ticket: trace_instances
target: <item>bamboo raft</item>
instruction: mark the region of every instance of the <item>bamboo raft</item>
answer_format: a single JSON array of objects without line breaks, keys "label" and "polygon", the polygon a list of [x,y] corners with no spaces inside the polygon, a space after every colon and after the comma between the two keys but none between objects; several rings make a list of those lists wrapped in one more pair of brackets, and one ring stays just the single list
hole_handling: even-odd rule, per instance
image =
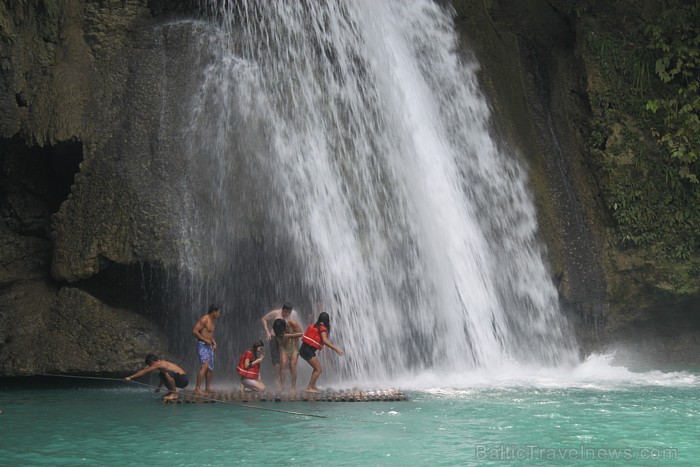
[{"label": "bamboo raft", "polygon": [[291,393],[255,392],[237,390],[227,391],[213,391],[206,395],[201,396],[188,391],[179,393],[179,398],[162,402],[166,403],[199,403],[232,402],[238,403],[253,402],[305,402],[309,401],[326,402],[349,402],[406,401],[407,397],[402,391],[394,389],[380,390],[362,390],[358,388],[343,390],[328,389],[315,393],[310,393],[299,391]]}]

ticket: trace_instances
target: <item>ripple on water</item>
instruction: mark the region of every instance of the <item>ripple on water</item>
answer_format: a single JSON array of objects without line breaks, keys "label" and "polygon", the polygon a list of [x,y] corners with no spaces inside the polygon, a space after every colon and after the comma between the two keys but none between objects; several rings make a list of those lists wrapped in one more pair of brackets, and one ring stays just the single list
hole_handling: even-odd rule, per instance
[{"label": "ripple on water", "polygon": [[311,445],[323,446],[324,462],[338,465],[353,463],[382,464],[388,460],[397,465],[430,465],[438,458],[447,463],[474,463],[476,446],[530,445],[561,447],[597,446],[678,448],[688,460],[700,456],[700,427],[692,423],[700,410],[696,401],[696,390],[682,387],[644,386],[613,390],[570,388],[495,387],[449,393],[445,391],[411,393],[408,402],[374,403],[308,403],[275,403],[275,408],[319,413],[329,418],[320,419],[251,410],[220,404],[187,404],[163,407],[154,393],[114,390],[1,391],[0,455],[5,463],[18,465],[57,464],[195,464],[228,465],[233,462],[267,464],[318,464],[318,451],[313,454],[304,447]]}]

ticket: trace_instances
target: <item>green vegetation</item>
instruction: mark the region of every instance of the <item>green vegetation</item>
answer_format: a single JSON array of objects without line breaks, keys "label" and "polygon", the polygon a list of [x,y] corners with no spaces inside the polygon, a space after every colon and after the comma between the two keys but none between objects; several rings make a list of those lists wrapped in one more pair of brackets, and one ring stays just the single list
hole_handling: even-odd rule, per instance
[{"label": "green vegetation", "polygon": [[667,11],[662,14],[658,24],[647,27],[647,33],[651,36],[652,42],[650,46],[658,55],[655,65],[655,71],[662,83],[667,84],[667,95],[648,101],[647,109],[660,115],[663,120],[662,129],[653,131],[666,153],[681,164],[679,175],[697,185],[698,155],[700,151],[700,98],[699,90],[700,68],[700,33],[697,26],[700,22],[700,6],[697,4],[679,9],[680,17]]},{"label": "green vegetation", "polygon": [[591,107],[594,115],[592,137],[593,153],[601,174],[601,192],[615,222],[617,235],[623,246],[649,248],[661,257],[688,259],[698,251],[700,244],[700,159],[700,29],[700,7],[698,2],[678,2],[672,2],[650,22],[638,21],[620,28],[608,28],[604,31],[591,28],[587,35],[590,56],[588,60]]}]

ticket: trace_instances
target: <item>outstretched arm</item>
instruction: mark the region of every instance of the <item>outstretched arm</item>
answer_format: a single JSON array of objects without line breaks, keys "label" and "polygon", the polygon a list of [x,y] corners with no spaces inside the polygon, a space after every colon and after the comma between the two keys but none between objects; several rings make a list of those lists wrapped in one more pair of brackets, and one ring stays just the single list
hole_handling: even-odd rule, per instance
[{"label": "outstretched arm", "polygon": [[321,337],[323,344],[335,351],[339,356],[343,356],[344,352],[340,349],[334,345],[328,340],[326,332],[321,332]]},{"label": "outstretched arm", "polygon": [[132,375],[125,378],[126,381],[130,381],[135,378],[137,378],[153,371],[154,371],[160,367],[159,362],[155,362],[150,366],[137,372]]}]

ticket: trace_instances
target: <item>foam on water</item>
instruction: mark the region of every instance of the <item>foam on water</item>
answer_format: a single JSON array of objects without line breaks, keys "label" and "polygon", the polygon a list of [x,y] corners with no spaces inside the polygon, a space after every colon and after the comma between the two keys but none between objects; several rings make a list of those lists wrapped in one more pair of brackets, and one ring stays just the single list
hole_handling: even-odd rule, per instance
[{"label": "foam on water", "polygon": [[592,354],[580,364],[555,368],[512,363],[486,369],[476,369],[472,371],[441,373],[432,370],[416,373],[408,377],[385,383],[406,389],[410,389],[434,394],[459,396],[472,393],[476,391],[504,388],[557,389],[579,388],[605,391],[610,390],[614,391],[643,386],[688,388],[700,387],[700,379],[697,374],[684,371],[667,371],[655,370],[635,371],[615,362],[615,353],[607,354]]}]

